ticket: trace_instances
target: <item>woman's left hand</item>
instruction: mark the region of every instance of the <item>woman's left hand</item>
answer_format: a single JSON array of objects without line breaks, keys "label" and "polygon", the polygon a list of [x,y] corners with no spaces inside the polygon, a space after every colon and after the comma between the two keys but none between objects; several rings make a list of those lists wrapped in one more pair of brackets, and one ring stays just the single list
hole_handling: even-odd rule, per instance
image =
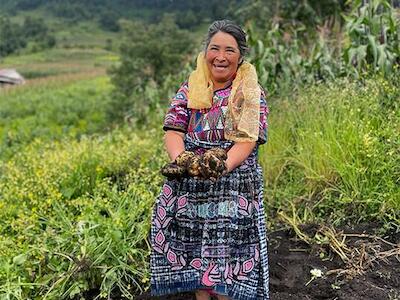
[{"label": "woman's left hand", "polygon": [[226,173],[228,173],[232,171],[237,167],[241,165],[248,157],[252,152],[255,146],[256,146],[256,142],[236,142],[232,147],[227,153],[226,166]]},{"label": "woman's left hand", "polygon": [[221,148],[211,148],[204,153],[201,159],[201,170],[203,177],[215,181],[220,177],[226,173],[226,164],[225,162],[227,158],[227,154],[225,150]]}]

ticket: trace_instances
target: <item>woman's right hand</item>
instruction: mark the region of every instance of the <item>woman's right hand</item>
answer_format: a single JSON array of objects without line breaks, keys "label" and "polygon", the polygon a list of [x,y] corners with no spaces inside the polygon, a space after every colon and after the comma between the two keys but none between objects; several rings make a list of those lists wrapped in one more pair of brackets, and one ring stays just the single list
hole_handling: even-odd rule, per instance
[{"label": "woman's right hand", "polygon": [[184,144],[184,140],[185,134],[182,132],[171,130],[169,130],[165,132],[164,139],[164,144],[167,152],[171,161],[175,161],[178,156],[185,150]]}]

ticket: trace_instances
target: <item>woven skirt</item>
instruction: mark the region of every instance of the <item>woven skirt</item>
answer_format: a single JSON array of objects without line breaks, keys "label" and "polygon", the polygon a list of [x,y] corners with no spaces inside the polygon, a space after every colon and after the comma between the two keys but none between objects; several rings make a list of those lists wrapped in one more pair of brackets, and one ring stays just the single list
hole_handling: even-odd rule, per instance
[{"label": "woven skirt", "polygon": [[266,232],[263,205],[263,180],[261,167],[254,160],[248,159],[238,168],[215,182],[194,178],[184,178],[180,180],[166,181],[156,202],[152,217],[151,240],[152,250],[150,259],[151,275],[151,294],[157,296],[201,289],[206,289],[234,300],[261,300],[269,299],[269,280]]}]

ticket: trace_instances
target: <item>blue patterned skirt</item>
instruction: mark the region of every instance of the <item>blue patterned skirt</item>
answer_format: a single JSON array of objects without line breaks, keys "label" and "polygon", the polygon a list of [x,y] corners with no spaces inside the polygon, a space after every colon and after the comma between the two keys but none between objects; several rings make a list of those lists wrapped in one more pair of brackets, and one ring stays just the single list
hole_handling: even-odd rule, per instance
[{"label": "blue patterned skirt", "polygon": [[[186,178],[165,182],[155,205],[152,218],[151,238],[152,250],[150,261],[151,269],[151,294],[158,296],[200,289],[207,289],[221,295],[225,295],[234,300],[269,300],[269,280],[266,232],[263,205],[263,178],[261,168],[256,161],[256,151],[238,168],[215,182],[194,178]],[[197,145],[186,142],[186,149],[197,150],[216,146],[213,144]]]}]

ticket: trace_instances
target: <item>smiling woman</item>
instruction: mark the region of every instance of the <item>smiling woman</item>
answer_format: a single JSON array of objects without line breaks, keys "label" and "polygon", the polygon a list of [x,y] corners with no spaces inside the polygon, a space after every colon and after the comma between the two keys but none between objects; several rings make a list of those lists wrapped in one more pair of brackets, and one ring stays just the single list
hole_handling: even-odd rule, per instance
[{"label": "smiling woman", "polygon": [[266,233],[263,206],[263,172],[257,161],[259,145],[265,143],[267,138],[267,126],[266,119],[268,111],[263,90],[258,84],[255,68],[243,60],[247,50],[246,35],[240,27],[228,20],[214,22],[209,29],[204,52],[198,55],[196,68],[174,97],[164,121],[166,151],[172,161],[161,170],[167,178],[153,210],[151,237],[152,248],[151,259],[151,286],[153,295],[163,295],[188,291],[196,291],[196,300],[208,300],[212,294],[219,299],[250,300],[269,300],[269,280]]},{"label": "smiling woman", "polygon": [[206,60],[208,68],[211,73],[211,78],[214,84],[214,87],[218,89],[224,87],[226,83],[232,81],[236,73],[241,57],[238,44],[233,36],[227,33],[220,31],[213,36],[207,48],[206,55]]}]

